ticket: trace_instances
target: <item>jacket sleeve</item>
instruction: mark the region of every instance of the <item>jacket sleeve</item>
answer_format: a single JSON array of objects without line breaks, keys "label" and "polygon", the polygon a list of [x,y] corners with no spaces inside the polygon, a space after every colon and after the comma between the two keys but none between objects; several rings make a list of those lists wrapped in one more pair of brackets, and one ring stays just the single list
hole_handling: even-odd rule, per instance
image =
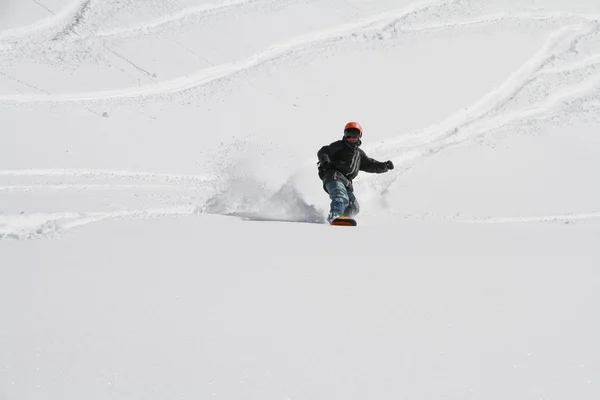
[{"label": "jacket sleeve", "polygon": [[325,145],[327,146],[324,146],[319,150],[317,154],[318,160],[320,162],[327,161],[331,161],[330,158],[329,154],[330,150],[330,146],[329,145]]},{"label": "jacket sleeve", "polygon": [[361,149],[361,157],[360,170],[370,173],[384,173],[389,170],[387,166],[384,162],[377,161],[369,157]]}]

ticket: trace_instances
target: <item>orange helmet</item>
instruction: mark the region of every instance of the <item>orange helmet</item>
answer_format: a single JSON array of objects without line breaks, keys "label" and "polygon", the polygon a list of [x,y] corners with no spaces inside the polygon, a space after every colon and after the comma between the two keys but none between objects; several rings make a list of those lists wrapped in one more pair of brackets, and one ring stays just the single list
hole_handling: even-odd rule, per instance
[{"label": "orange helmet", "polygon": [[361,125],[357,122],[349,122],[345,125],[344,132],[350,129],[357,129],[360,133],[361,138],[362,136],[363,130]]}]

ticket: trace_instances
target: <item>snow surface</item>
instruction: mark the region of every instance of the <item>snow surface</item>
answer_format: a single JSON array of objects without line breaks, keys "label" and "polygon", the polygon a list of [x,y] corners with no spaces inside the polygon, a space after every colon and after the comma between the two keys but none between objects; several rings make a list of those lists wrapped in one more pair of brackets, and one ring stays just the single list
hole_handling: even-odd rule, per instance
[{"label": "snow surface", "polygon": [[[487,399],[559,399],[596,400],[600,398],[600,77],[600,3],[594,0],[285,0],[0,0],[0,400],[95,399]],[[329,204],[316,173],[316,150],[341,137],[342,126],[353,119],[365,127],[363,149],[376,160],[392,159],[398,168],[384,175],[361,174],[354,183],[362,208],[357,229],[330,227],[322,222]]]}]

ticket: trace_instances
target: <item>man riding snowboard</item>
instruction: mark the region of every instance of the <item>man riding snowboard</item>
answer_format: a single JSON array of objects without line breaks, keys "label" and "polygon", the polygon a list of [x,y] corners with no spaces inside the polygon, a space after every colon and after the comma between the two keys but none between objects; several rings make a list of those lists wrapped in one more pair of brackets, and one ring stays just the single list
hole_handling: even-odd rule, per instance
[{"label": "man riding snowboard", "polygon": [[359,170],[371,173],[384,173],[394,168],[392,161],[380,162],[368,157],[363,150],[359,148],[363,131],[361,125],[356,122],[350,122],[344,127],[344,138],[321,148],[317,154],[319,162],[318,166],[319,176],[322,180],[324,190],[329,194],[331,201],[331,209],[327,219],[330,223],[337,218],[344,216],[352,217],[359,212],[359,204],[353,192],[352,180],[357,176]]}]

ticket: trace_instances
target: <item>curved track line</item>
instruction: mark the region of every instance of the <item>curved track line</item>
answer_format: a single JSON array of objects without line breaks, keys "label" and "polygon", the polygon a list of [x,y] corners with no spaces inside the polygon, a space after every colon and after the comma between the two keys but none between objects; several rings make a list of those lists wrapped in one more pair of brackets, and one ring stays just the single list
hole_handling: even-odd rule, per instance
[{"label": "curved track line", "polygon": [[[232,0],[221,3],[217,3],[201,5],[187,8],[175,13],[151,20],[132,26],[122,28],[118,28],[86,36],[89,38],[105,38],[117,36],[123,37],[129,35],[138,33],[145,34],[152,34],[156,29],[160,29],[169,24],[180,22],[196,15],[234,8],[256,2],[256,0]],[[474,19],[464,25],[491,22],[506,19],[527,19],[538,20],[574,18],[593,21],[600,21],[600,15],[568,12],[544,12],[518,13],[514,14],[505,12],[503,13],[498,13],[491,17],[487,17],[479,21]],[[427,30],[431,28],[424,26],[415,30]],[[439,26],[434,29],[444,28]]]},{"label": "curved track line", "polygon": [[117,36],[123,36],[138,33],[146,33],[153,29],[160,28],[172,23],[185,20],[196,15],[225,9],[238,7],[242,5],[255,2],[255,0],[232,0],[225,2],[201,5],[185,9],[179,12],[151,20],[144,23],[119,29],[115,29],[94,34],[92,37],[103,38]]},{"label": "curved track line", "polygon": [[[402,167],[401,171],[406,172],[415,166],[419,161],[437,154],[449,147],[459,145],[483,134],[526,121],[545,120],[551,118],[573,102],[589,94],[598,92],[600,88],[600,75],[591,78],[577,85],[557,91],[547,98],[544,102],[525,109],[517,110],[513,112],[499,115],[486,119],[475,120],[454,128],[443,137],[434,139],[427,143],[422,144],[410,149],[399,157],[388,156]],[[404,173],[400,173],[381,184],[380,189],[381,194],[387,194],[392,186]],[[388,153],[392,153],[397,150],[387,150]]]},{"label": "curved track line", "polygon": [[[214,66],[188,76],[150,84],[122,89],[103,91],[49,95],[8,95],[0,96],[0,101],[15,103],[54,102],[75,102],[143,97],[172,94],[194,88],[255,67],[266,62],[291,54],[295,51],[308,47],[321,45],[329,42],[341,40],[354,35],[370,31],[379,31],[388,27],[395,22],[411,14],[442,4],[452,3],[458,0],[436,0],[422,3],[417,3],[400,11],[388,12],[376,15],[364,20],[297,37],[289,41],[280,43],[270,47],[245,59]],[[564,18],[565,14],[561,13],[536,14],[524,13],[513,14],[505,13],[498,13],[490,15],[461,21],[446,22],[439,24],[429,24],[403,29],[402,33],[419,32],[447,29],[457,27],[492,23],[508,19],[521,20],[525,19],[542,20],[554,18]],[[474,106],[478,107],[495,93],[490,93]],[[575,31],[578,27],[570,26],[566,30]],[[545,54],[545,48],[540,51]],[[550,47],[556,43],[549,43]]]},{"label": "curved track line", "polygon": [[[470,107],[453,115],[439,123],[386,143],[385,148],[376,147],[377,151],[402,165],[401,171],[405,172],[414,167],[419,161],[434,155],[451,146],[461,144],[473,138],[504,127],[529,121],[548,119],[579,101],[593,100],[600,89],[600,73],[585,77],[581,77],[581,81],[560,89],[548,89],[544,94],[544,98],[536,103],[511,111],[499,113],[498,110],[505,106],[538,77],[553,74],[569,73],[584,70],[596,64],[599,60],[600,55],[593,55],[583,60],[577,60],[556,68],[552,67],[558,56],[575,52],[574,46],[582,38],[597,32],[599,28],[597,24],[590,24],[586,27],[578,25],[564,27],[552,33],[538,52],[507,78],[500,87],[495,88]],[[386,194],[403,174],[402,172],[391,178],[380,178],[376,185],[381,194]]]},{"label": "curved track line", "polygon": [[156,208],[136,210],[129,210],[110,212],[74,213],[70,212],[54,213],[38,213],[26,215],[6,216],[0,216],[0,239],[14,239],[18,240],[40,238],[55,236],[63,231],[89,224],[109,219],[126,218],[146,218],[197,214],[197,206],[178,206],[180,207],[162,208]]},{"label": "curved track line", "polygon": [[[116,36],[128,34],[135,32],[149,31],[154,28],[159,28],[167,24],[183,20],[194,15],[213,11],[223,9],[231,8],[250,3],[256,2],[256,0],[233,0],[222,4],[214,4],[192,7],[175,14],[152,20],[136,26],[104,32],[94,35],[97,37],[103,37]],[[456,2],[459,0],[425,0],[401,9],[378,14],[370,17],[361,22],[346,24],[333,29],[342,31],[348,28],[353,27],[360,30],[360,26],[373,24],[378,22],[387,25],[390,23],[389,19],[394,20],[400,18],[394,15],[399,13],[401,18],[411,14],[434,6]]]},{"label": "curved track line", "polygon": [[77,28],[81,25],[92,6],[92,2],[96,0],[85,0],[81,5],[78,11],[73,16],[69,22],[61,31],[56,34],[52,40],[60,40],[65,37],[76,33]]},{"label": "curved track line", "polygon": [[141,180],[156,179],[160,179],[168,181],[179,182],[183,180],[187,181],[202,182],[207,182],[211,179],[201,175],[193,175],[143,172],[122,171],[95,169],[26,169],[12,170],[0,170],[0,176],[66,176],[92,178],[131,178]]},{"label": "curved track line", "polygon": [[0,41],[11,39],[16,39],[40,31],[55,28],[56,26],[63,25],[68,26],[69,22],[78,14],[83,6],[89,0],[77,0],[54,15],[29,25],[0,32]]},{"label": "curved track line", "polygon": [[[456,134],[459,130],[484,119],[494,113],[494,111],[504,105],[538,76],[553,73],[553,69],[543,70],[557,55],[556,50],[568,51],[572,43],[588,32],[582,33],[579,26],[568,26],[552,33],[541,49],[514,72],[498,87],[493,89],[472,105],[465,109],[434,125],[394,141],[386,142],[387,146],[394,144],[399,146],[420,147]],[[517,114],[523,114],[539,113],[550,105],[546,104],[541,107],[535,106],[528,109],[515,111],[511,114],[495,117],[496,119],[513,120]],[[593,63],[598,56],[593,56],[583,61],[579,61],[557,69],[557,73]],[[566,100],[573,97],[563,92],[559,92],[553,96],[556,102],[564,96]],[[593,88],[596,83],[594,78],[587,86]],[[578,91],[583,94],[585,90],[578,85]]]},{"label": "curved track line", "polygon": [[[188,8],[177,13],[142,23],[134,26],[97,33],[92,36],[100,38],[116,36],[123,36],[135,33],[151,34],[155,28],[161,28],[168,24],[177,22],[193,16],[199,14],[235,7],[254,2],[251,0],[239,0],[221,4],[214,4]],[[406,29],[415,32],[438,29],[443,29],[455,26],[464,26],[489,23],[510,19],[520,19],[541,20],[575,18],[582,20],[595,21],[600,20],[600,15],[565,12],[557,12],[527,13],[523,12],[517,13],[501,12],[478,19],[474,18],[466,21],[436,25],[424,25],[417,27]]]},{"label": "curved track line", "polygon": [[452,3],[459,0],[430,0],[416,3],[398,11],[388,12],[370,17],[362,21],[340,25],[326,30],[305,35],[296,38],[273,46],[265,50],[240,61],[226,63],[203,70],[193,75],[152,84],[124,89],[83,93],[38,96],[34,95],[22,95],[0,96],[0,101],[21,103],[40,102],[72,102],[142,97],[146,96],[171,94],[187,90],[257,66],[267,61],[276,59],[308,46],[327,43],[329,41],[336,41],[357,33],[370,30],[377,30],[389,25],[393,22],[416,12],[422,11],[434,6]]},{"label": "curved track line", "polygon": [[27,192],[41,190],[117,190],[140,189],[152,189],[181,190],[192,189],[196,188],[192,186],[188,187],[172,185],[150,184],[49,184],[43,185],[14,185],[0,186],[0,192],[18,192],[16,191]]},{"label": "curved track line", "polygon": [[600,75],[596,75],[578,84],[556,91],[547,97],[545,101],[526,108],[507,113],[503,113],[486,119],[480,118],[468,123],[452,132],[449,136],[435,145],[443,147],[461,143],[479,134],[499,129],[505,126],[509,126],[524,120],[546,119],[560,111],[563,105],[567,105],[596,91],[600,88]]},{"label": "curved track line", "polygon": [[401,32],[420,32],[459,27],[478,25],[485,25],[507,20],[513,20],[517,21],[522,20],[538,21],[574,19],[579,21],[596,22],[600,22],[600,14],[585,14],[566,12],[499,12],[469,19],[451,21],[439,24],[437,23],[431,24],[429,23],[408,27]]},{"label": "curved track line", "polygon": [[520,217],[491,217],[467,219],[460,219],[459,222],[474,223],[498,224],[507,223],[519,223],[542,222],[566,222],[578,220],[587,220],[600,218],[600,212],[592,212],[590,213],[578,213],[559,215],[538,216]]},{"label": "curved track line", "polygon": [[196,206],[177,206],[179,207],[163,208],[156,208],[137,210],[129,210],[101,213],[82,214],[79,218],[66,222],[59,227],[64,230],[80,226],[108,219],[123,218],[138,218],[161,217],[179,215],[189,215],[194,214],[198,211]]}]

